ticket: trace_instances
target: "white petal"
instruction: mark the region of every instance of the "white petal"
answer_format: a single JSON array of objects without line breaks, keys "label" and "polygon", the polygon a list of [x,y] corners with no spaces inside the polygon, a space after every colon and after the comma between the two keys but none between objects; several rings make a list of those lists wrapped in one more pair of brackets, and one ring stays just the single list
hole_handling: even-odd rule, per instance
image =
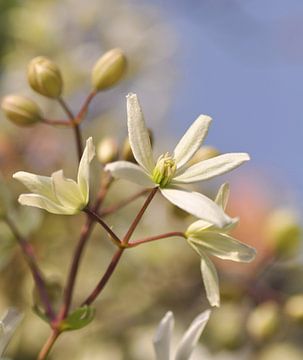
[{"label": "white petal", "polygon": [[219,284],[218,275],[215,267],[211,260],[207,257],[204,253],[200,252],[201,258],[201,262],[200,266],[201,268],[201,272],[204,284],[207,297],[208,300],[211,306],[214,306],[219,307],[220,305],[220,299]]},{"label": "white petal", "polygon": [[136,94],[129,94],[127,97],[127,104],[128,126],[129,141],[135,158],[138,163],[145,169],[147,173],[152,173],[155,166],[155,163],[153,158],[152,149],[151,145],[148,131],[146,127],[143,114]]},{"label": "white petal", "polygon": [[173,329],[174,325],[174,320],[173,313],[170,311],[166,313],[166,314],[162,319],[158,327],[155,335],[153,341],[155,351],[156,355],[156,360],[169,360],[170,358],[170,343]]},{"label": "white petal", "polygon": [[186,332],[182,338],[180,343],[177,349],[175,360],[188,360],[190,357],[208,321],[211,312],[210,310],[206,310],[195,318]]},{"label": "white petal", "polygon": [[65,178],[62,169],[58,171],[53,173],[51,177],[53,181],[53,186],[54,192],[59,202],[65,207],[79,209],[83,209],[87,205],[86,196],[81,192],[78,184],[74,180]]},{"label": "white petal", "polygon": [[79,212],[74,209],[67,208],[62,206],[61,205],[50,200],[50,199],[40,195],[36,194],[21,194],[18,199],[19,203],[23,205],[37,207],[45,210],[51,213],[56,214],[72,215],[72,214]]},{"label": "white petal", "polygon": [[86,142],[86,146],[83,153],[79,164],[78,175],[77,181],[81,192],[82,193],[86,203],[87,204],[89,200],[89,177],[90,171],[89,166],[95,154],[95,148],[93,144],[92,137],[90,137]]},{"label": "white petal", "polygon": [[174,182],[179,184],[184,183],[191,183],[200,181],[212,178],[230,171],[238,167],[243,163],[250,159],[248,153],[228,153],[226,154],[220,155],[197,163],[188,168],[178,176],[174,177]]},{"label": "white petal", "polygon": [[200,246],[206,251],[212,255],[225,260],[230,260],[238,262],[251,262],[255,258],[256,254],[256,250],[253,248],[243,243],[242,243],[228,235],[223,233],[205,231],[201,236],[201,238],[192,237],[191,240],[193,242],[199,247]]},{"label": "white petal", "polygon": [[21,182],[32,192],[36,194],[39,194],[46,197],[52,199],[50,200],[56,201],[56,198],[53,192],[52,183],[52,181],[50,177],[36,175],[36,174],[29,173],[27,172],[19,171],[13,175],[13,177]]},{"label": "white petal", "polygon": [[186,231],[186,235],[187,237],[194,236],[208,229],[213,227],[213,224],[204,220],[200,220],[196,221],[190,225],[189,226]]},{"label": "white petal", "polygon": [[228,183],[225,183],[221,185],[216,196],[215,200],[216,204],[217,204],[225,210],[226,209],[230,193],[230,188]]},{"label": "white petal", "polygon": [[105,166],[105,171],[110,171],[113,177],[115,178],[119,178],[127,180],[135,183],[142,186],[150,187],[154,187],[156,185],[143,170],[140,166],[137,165],[130,162],[124,161],[115,161],[117,162],[110,163]]},{"label": "white petal", "polygon": [[232,219],[226,215],[222,209],[210,199],[204,195],[196,192],[190,192],[182,189],[176,188],[167,188],[161,189],[160,190],[164,197],[165,197],[176,206],[197,217],[213,224],[221,228],[225,226],[229,225]]},{"label": "white petal", "polygon": [[205,115],[200,115],[188,129],[184,135],[179,142],[174,150],[174,157],[177,163],[177,167],[179,168],[189,161],[195,153],[198,150],[207,134],[209,126],[212,120],[209,116]]},{"label": "white petal", "polygon": [[15,309],[13,308],[9,308],[2,319],[0,321],[0,356],[2,360],[3,351],[4,352],[10,340],[13,335],[16,328],[20,322],[23,316]]}]

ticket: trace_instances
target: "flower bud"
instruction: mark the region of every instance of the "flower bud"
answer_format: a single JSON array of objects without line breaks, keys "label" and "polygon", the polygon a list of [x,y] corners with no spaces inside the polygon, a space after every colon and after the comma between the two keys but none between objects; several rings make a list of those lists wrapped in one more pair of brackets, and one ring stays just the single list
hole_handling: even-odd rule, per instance
[{"label": "flower bud", "polygon": [[294,320],[301,322],[303,322],[303,294],[298,294],[290,297],[287,301],[284,308],[285,312],[288,316]]},{"label": "flower bud", "polygon": [[295,215],[291,210],[287,209],[278,209],[271,214],[267,221],[267,235],[269,244],[277,255],[281,255],[286,256],[294,255],[297,251],[300,243],[300,239],[302,232],[297,219]]},{"label": "flower bud", "polygon": [[201,161],[206,160],[219,155],[220,153],[215,147],[209,146],[202,146],[194,155],[190,160],[188,164],[191,165],[193,165]]},{"label": "flower bud", "polygon": [[98,145],[97,150],[97,156],[99,161],[103,164],[105,164],[117,160],[118,156],[118,145],[114,138],[109,137],[105,137]]},{"label": "flower bud", "polygon": [[7,118],[17,125],[24,126],[29,126],[34,124],[42,120],[42,113],[40,109],[36,103],[30,99],[23,96],[15,95],[9,95],[4,98],[1,105],[2,109],[5,114]]},{"label": "flower bud", "polygon": [[96,63],[93,68],[92,73],[92,84],[94,89],[98,91],[104,90],[114,85],[120,81],[126,70],[126,64],[127,66],[126,58],[124,54],[120,49],[116,48],[109,51],[104,54]]},{"label": "flower bud", "polygon": [[248,318],[247,323],[247,328],[248,332],[255,340],[259,341],[263,341],[269,339],[276,331],[278,327],[280,322],[278,305],[274,301],[269,301],[260,305],[254,309]]},{"label": "flower bud", "polygon": [[53,98],[57,98],[61,95],[63,87],[63,82],[60,70],[57,65],[46,57],[39,56],[31,60],[28,67],[28,80],[31,87],[38,93],[47,97]]}]

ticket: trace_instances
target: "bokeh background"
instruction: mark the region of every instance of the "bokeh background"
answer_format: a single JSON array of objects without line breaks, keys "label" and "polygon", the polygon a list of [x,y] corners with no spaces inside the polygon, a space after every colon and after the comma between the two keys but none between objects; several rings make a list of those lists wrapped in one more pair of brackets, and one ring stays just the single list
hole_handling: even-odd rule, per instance
[{"label": "bokeh background", "polygon": [[[223,300],[221,308],[213,312],[210,322],[195,355],[195,359],[283,359],[295,360],[303,358],[303,275],[301,237],[303,188],[302,141],[303,127],[302,123],[303,5],[301,1],[266,0],[244,1],[240,0],[138,1],[117,0],[9,1],[1,0],[0,5],[0,96],[16,93],[29,96],[37,101],[49,118],[61,118],[65,115],[55,103],[34,93],[26,82],[26,66],[32,58],[39,55],[48,56],[59,65],[64,76],[66,99],[76,113],[90,89],[90,70],[102,53],[114,47],[122,47],[128,58],[128,73],[124,80],[116,87],[99,95],[94,99],[82,128],[85,136],[93,135],[96,143],[109,135],[115,137],[122,146],[126,133],[125,95],[130,91],[139,94],[148,124],[153,131],[156,154],[171,149],[184,131],[200,113],[211,115],[214,120],[206,142],[222,152],[246,151],[252,156],[251,162],[232,173],[196,186],[196,190],[203,191],[213,198],[221,182],[231,182],[231,200],[228,213],[242,218],[234,236],[258,249],[258,257],[253,264],[237,266],[228,262],[218,262]],[[121,359],[130,360],[153,359],[152,338],[156,325],[167,310],[173,310],[177,320],[176,339],[181,334],[194,316],[207,307],[199,269],[199,259],[181,239],[171,239],[148,245],[127,253],[97,304],[96,320],[86,329],[63,335],[54,348],[51,359]],[[75,176],[76,160],[73,134],[66,130],[39,125],[29,129],[20,128],[8,122],[1,113],[0,149],[1,193],[14,207],[13,215],[21,231],[35,247],[39,261],[47,279],[60,284],[64,282],[83,218],[54,216],[34,209],[20,209],[15,199],[24,188],[11,179],[12,174],[20,169],[46,175],[62,167],[68,176]],[[33,284],[19,249],[7,226],[0,222],[0,312],[13,305],[23,310],[26,315],[9,349],[11,359],[34,360],[49,331],[47,326],[31,312]],[[113,248],[100,229],[96,228],[82,263],[74,304],[79,304],[95,285],[113,253]],[[168,230],[183,230],[192,220],[159,198],[152,206],[135,235],[146,236]],[[123,233],[140,205],[140,200],[107,219],[117,232]],[[108,205],[139,189],[129,184],[118,182],[108,194]],[[97,192],[101,165],[94,162],[93,195]]]}]

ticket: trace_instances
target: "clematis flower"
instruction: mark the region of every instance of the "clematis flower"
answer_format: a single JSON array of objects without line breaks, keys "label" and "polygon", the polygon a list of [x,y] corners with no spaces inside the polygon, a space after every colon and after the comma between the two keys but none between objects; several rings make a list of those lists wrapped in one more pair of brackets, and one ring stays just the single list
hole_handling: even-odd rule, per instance
[{"label": "clematis flower", "polygon": [[215,224],[220,227],[222,227],[230,223],[231,219],[211,200],[204,195],[183,189],[180,186],[190,183],[194,183],[198,181],[209,179],[227,172],[239,166],[244,162],[250,159],[247,153],[232,153],[220,155],[210,159],[199,162],[191,166],[187,165],[189,161],[200,147],[207,133],[211,120],[210,116],[203,115],[199,116],[196,121],[192,124],[175,148],[172,154],[168,153],[162,154],[156,162],[153,156],[151,144],[141,108],[136,94],[129,94],[127,98],[128,130],[130,145],[138,165],[125,161],[119,161],[107,164],[105,170],[110,171],[113,177],[125,179],[140,185],[148,187],[158,186],[163,196],[176,206],[201,219],[204,219]]},{"label": "clematis flower", "polygon": [[[235,226],[238,221],[237,217],[229,224],[222,228],[219,228],[215,225],[203,220],[199,220],[191,224],[186,230],[185,235],[189,244],[199,255],[201,259],[201,271],[207,297],[211,306],[220,306],[220,300],[218,278],[217,272],[214,265],[207,255],[208,254],[224,260],[230,260],[238,262],[250,262],[255,258],[256,252],[254,248],[240,242],[229,235],[228,236],[228,231]],[[229,192],[229,188],[228,184],[223,184],[220,188],[216,197],[215,201],[224,211],[228,202]]]},{"label": "clematis flower", "polygon": [[78,213],[88,204],[89,198],[89,165],[95,154],[95,150],[91,137],[86,141],[86,145],[79,165],[77,182],[71,179],[65,178],[62,170],[55,172],[49,177],[41,176],[34,174],[21,171],[14,174],[13,177],[23,183],[32,193],[28,194],[20,194],[18,201],[23,205],[37,207],[45,210],[51,213],[58,214],[70,215]]},{"label": "clematis flower", "polygon": [[[176,355],[172,358],[175,360],[189,360],[194,349],[206,325],[209,318],[211,312],[210,310],[206,310],[195,318],[183,336],[177,348]],[[171,360],[170,349],[171,338],[174,325],[174,318],[173,313],[170,311],[166,313],[166,314],[161,321],[156,332],[153,342],[156,355],[156,360]]]},{"label": "clematis flower", "polygon": [[15,331],[23,316],[15,309],[13,308],[9,308],[6,312],[5,314],[0,321],[0,358],[2,359],[3,354]]}]

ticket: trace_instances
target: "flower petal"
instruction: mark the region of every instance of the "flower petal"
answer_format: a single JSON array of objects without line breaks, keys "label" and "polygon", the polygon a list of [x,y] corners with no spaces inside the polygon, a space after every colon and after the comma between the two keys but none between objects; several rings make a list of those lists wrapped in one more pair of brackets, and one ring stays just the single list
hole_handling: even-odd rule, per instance
[{"label": "flower petal", "polygon": [[50,200],[50,199],[40,195],[36,194],[21,194],[18,199],[19,203],[23,205],[37,207],[45,210],[51,213],[56,214],[72,215],[78,212],[77,210],[64,207]]},{"label": "flower petal", "polygon": [[182,338],[180,343],[177,349],[175,360],[188,360],[190,357],[208,321],[211,312],[210,310],[206,310],[195,318],[186,332]]},{"label": "flower petal", "polygon": [[137,165],[130,162],[124,161],[117,161],[108,164],[104,167],[106,171],[110,171],[113,177],[115,178],[119,178],[127,180],[135,183],[142,186],[150,187],[154,187],[156,185],[143,170],[140,166]]},{"label": "flower petal", "polygon": [[200,115],[188,129],[177,145],[174,150],[174,158],[176,161],[178,169],[179,168],[189,161],[195,153],[198,150],[207,134],[209,126],[212,120],[209,116],[205,115]]},{"label": "flower petal", "polygon": [[196,192],[190,192],[182,189],[176,188],[159,188],[164,197],[166,198],[176,206],[197,217],[213,224],[221,228],[225,226],[229,225],[232,219],[226,215],[222,209],[210,199],[204,195]]},{"label": "flower petal", "polygon": [[230,171],[234,169],[250,159],[248,153],[228,153],[226,154],[220,155],[197,163],[188,168],[183,172],[179,175],[174,178],[174,183],[178,184],[187,183],[191,183],[200,181],[212,178]]},{"label": "flower petal", "polygon": [[89,167],[90,163],[95,155],[95,148],[93,144],[92,137],[90,137],[86,142],[86,146],[83,153],[79,164],[77,181],[81,192],[86,203],[87,204],[89,200],[89,177],[90,171]]},{"label": "flower petal", "polygon": [[19,171],[13,175],[13,178],[18,180],[24,184],[31,192],[44,196],[51,199],[53,201],[57,201],[56,197],[53,192],[52,185],[52,181],[50,177],[36,175],[36,174],[29,173],[27,172]]},{"label": "flower petal", "polygon": [[81,210],[86,206],[88,201],[86,195],[81,192],[78,184],[74,180],[65,178],[62,170],[58,170],[60,171],[54,172],[51,176],[53,182],[53,186],[54,192],[58,200],[64,207],[73,208]]},{"label": "flower petal", "polygon": [[211,306],[214,306],[219,307],[220,305],[220,299],[219,284],[218,275],[215,267],[211,260],[201,251],[200,252],[201,260],[200,267],[207,298]]},{"label": "flower petal", "polygon": [[224,210],[226,209],[230,193],[230,188],[228,183],[225,183],[221,185],[216,196],[215,200],[216,204],[220,206]]},{"label": "flower petal", "polygon": [[251,262],[255,258],[256,254],[256,250],[253,248],[243,243],[242,243],[228,235],[227,234],[209,231],[206,231],[201,234],[201,238],[193,237],[189,240],[195,243],[199,247],[203,247],[204,251],[206,251],[212,255],[225,260],[230,260],[238,262]]},{"label": "flower petal", "polygon": [[195,223],[190,224],[185,233],[187,237],[195,236],[196,235],[208,229],[213,227],[213,224],[204,220],[200,220],[202,219],[199,220],[194,222]]},{"label": "flower petal", "polygon": [[16,328],[24,316],[18,312],[15,308],[9,308],[3,317],[0,321],[0,357],[2,360],[2,356],[10,340],[13,335]]},{"label": "flower petal", "polygon": [[151,144],[148,131],[146,127],[143,114],[136,94],[129,94],[127,97],[128,130],[129,140],[134,156],[139,165],[140,165],[145,169],[147,173],[152,173],[155,166],[155,163],[153,157]]},{"label": "flower petal", "polygon": [[173,313],[170,311],[166,313],[166,314],[162,319],[158,327],[155,335],[153,341],[154,348],[156,355],[156,360],[169,360],[170,358],[170,343],[173,329],[174,325],[174,318]]}]

